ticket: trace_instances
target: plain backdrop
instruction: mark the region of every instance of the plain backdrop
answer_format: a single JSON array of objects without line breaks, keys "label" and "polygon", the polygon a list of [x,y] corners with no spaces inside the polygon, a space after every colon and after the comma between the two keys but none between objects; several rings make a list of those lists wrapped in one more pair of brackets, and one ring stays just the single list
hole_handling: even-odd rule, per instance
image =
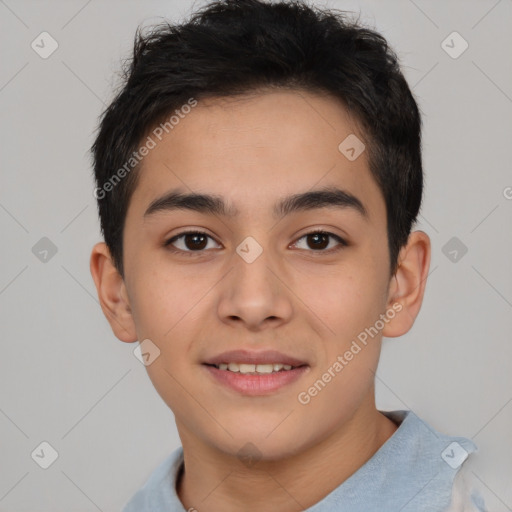
[{"label": "plain backdrop", "polygon": [[[100,112],[112,98],[122,58],[129,56],[136,27],[160,22],[164,17],[177,22],[204,3],[181,1],[46,1],[0,0],[0,117],[1,121],[0,252],[0,316],[2,352],[0,363],[0,510],[12,512],[117,511],[179,443],[173,415],[153,388],[144,367],[132,353],[138,343],[126,344],[115,338],[99,306],[89,267],[90,249],[100,238],[89,149]],[[380,410],[411,409],[441,432],[470,437],[480,449],[474,456],[474,471],[485,489],[489,511],[512,511],[512,229],[512,178],[510,153],[512,130],[512,0],[450,1],[330,1],[314,3],[361,13],[361,20],[382,33],[398,53],[406,77],[422,110],[425,183],[424,203],[417,228],[426,231],[432,240],[432,259],[423,307],[412,330],[402,338],[385,339],[377,379],[377,405]],[[47,31],[59,47],[45,59],[30,44]],[[59,455],[51,466],[43,470],[34,454],[44,448]]]}]

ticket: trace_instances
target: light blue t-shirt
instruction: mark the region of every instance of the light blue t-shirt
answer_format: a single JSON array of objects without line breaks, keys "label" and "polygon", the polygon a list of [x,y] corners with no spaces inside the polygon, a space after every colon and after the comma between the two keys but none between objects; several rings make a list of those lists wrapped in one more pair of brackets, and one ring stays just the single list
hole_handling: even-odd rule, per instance
[{"label": "light blue t-shirt", "polygon": [[[475,490],[455,490],[458,479],[454,479],[470,453],[478,449],[471,440],[463,437],[449,436],[436,431],[410,410],[380,411],[400,426],[394,433],[368,461],[338,487],[304,512],[428,512],[465,511],[486,512],[481,495]],[[180,447],[155,469],[144,485],[123,508],[123,512],[187,512],[177,496],[175,485],[177,476],[183,463],[183,451]]]}]

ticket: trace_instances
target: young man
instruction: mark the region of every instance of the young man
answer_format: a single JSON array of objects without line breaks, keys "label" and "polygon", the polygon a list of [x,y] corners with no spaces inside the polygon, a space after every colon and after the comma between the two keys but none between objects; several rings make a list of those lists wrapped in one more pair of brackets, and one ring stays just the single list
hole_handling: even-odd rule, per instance
[{"label": "young man", "polygon": [[411,231],[422,201],[421,116],[393,53],[379,34],[347,21],[343,16],[297,3],[225,0],[207,5],[185,25],[156,27],[147,37],[139,34],[123,88],[104,114],[93,149],[99,211],[104,241],[93,247],[91,269],[103,310],[117,338],[127,343],[140,342],[148,373],[159,395],[173,411],[182,445],[156,471],[125,507],[124,512],[161,511],[400,511],[483,510],[479,497],[461,484],[461,466],[476,446],[468,439],[437,433],[411,411],[377,411],[373,387],[383,336],[396,337],[409,331],[420,309],[430,262],[430,240],[423,231]]}]

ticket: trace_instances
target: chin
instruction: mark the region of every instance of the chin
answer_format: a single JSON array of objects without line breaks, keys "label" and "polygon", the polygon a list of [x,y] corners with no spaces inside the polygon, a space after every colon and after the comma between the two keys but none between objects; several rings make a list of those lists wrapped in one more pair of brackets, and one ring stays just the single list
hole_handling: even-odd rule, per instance
[{"label": "chin", "polygon": [[238,459],[245,465],[249,467],[255,466],[259,462],[273,462],[282,460],[290,457],[300,450],[299,446],[288,438],[289,446],[285,444],[283,439],[276,439],[272,442],[267,440],[263,441],[244,439],[246,440],[237,440],[225,447],[223,451],[229,455]]},{"label": "chin", "polygon": [[[266,461],[268,462],[282,460],[295,455],[305,449],[306,445],[306,440],[299,437],[298,432],[292,432],[283,425],[276,428],[280,422],[270,422],[263,425],[260,422],[260,427],[248,426],[245,428],[232,428],[228,430],[232,436],[224,435],[220,438],[211,438],[211,431],[205,433],[209,438],[206,443],[227,455],[235,457],[243,461]],[[300,435],[305,436],[303,430]]]}]

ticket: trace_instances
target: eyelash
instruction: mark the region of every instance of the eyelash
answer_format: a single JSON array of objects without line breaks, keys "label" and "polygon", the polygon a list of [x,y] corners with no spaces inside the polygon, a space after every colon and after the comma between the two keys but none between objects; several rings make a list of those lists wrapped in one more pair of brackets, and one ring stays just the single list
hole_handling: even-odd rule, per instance
[{"label": "eyelash", "polygon": [[[193,257],[203,254],[205,251],[204,249],[196,251],[177,249],[172,247],[172,243],[181,238],[187,235],[203,235],[213,240],[214,240],[207,232],[193,230],[195,231],[186,231],[176,235],[164,242],[164,247],[168,248],[169,252],[182,254]],[[322,230],[315,230],[304,234],[296,240],[298,241],[310,235],[319,234],[327,235],[335,239],[339,242],[339,246],[326,250],[309,250],[306,252],[311,252],[316,255],[331,254],[340,250],[349,245],[343,238],[333,233]]]}]

